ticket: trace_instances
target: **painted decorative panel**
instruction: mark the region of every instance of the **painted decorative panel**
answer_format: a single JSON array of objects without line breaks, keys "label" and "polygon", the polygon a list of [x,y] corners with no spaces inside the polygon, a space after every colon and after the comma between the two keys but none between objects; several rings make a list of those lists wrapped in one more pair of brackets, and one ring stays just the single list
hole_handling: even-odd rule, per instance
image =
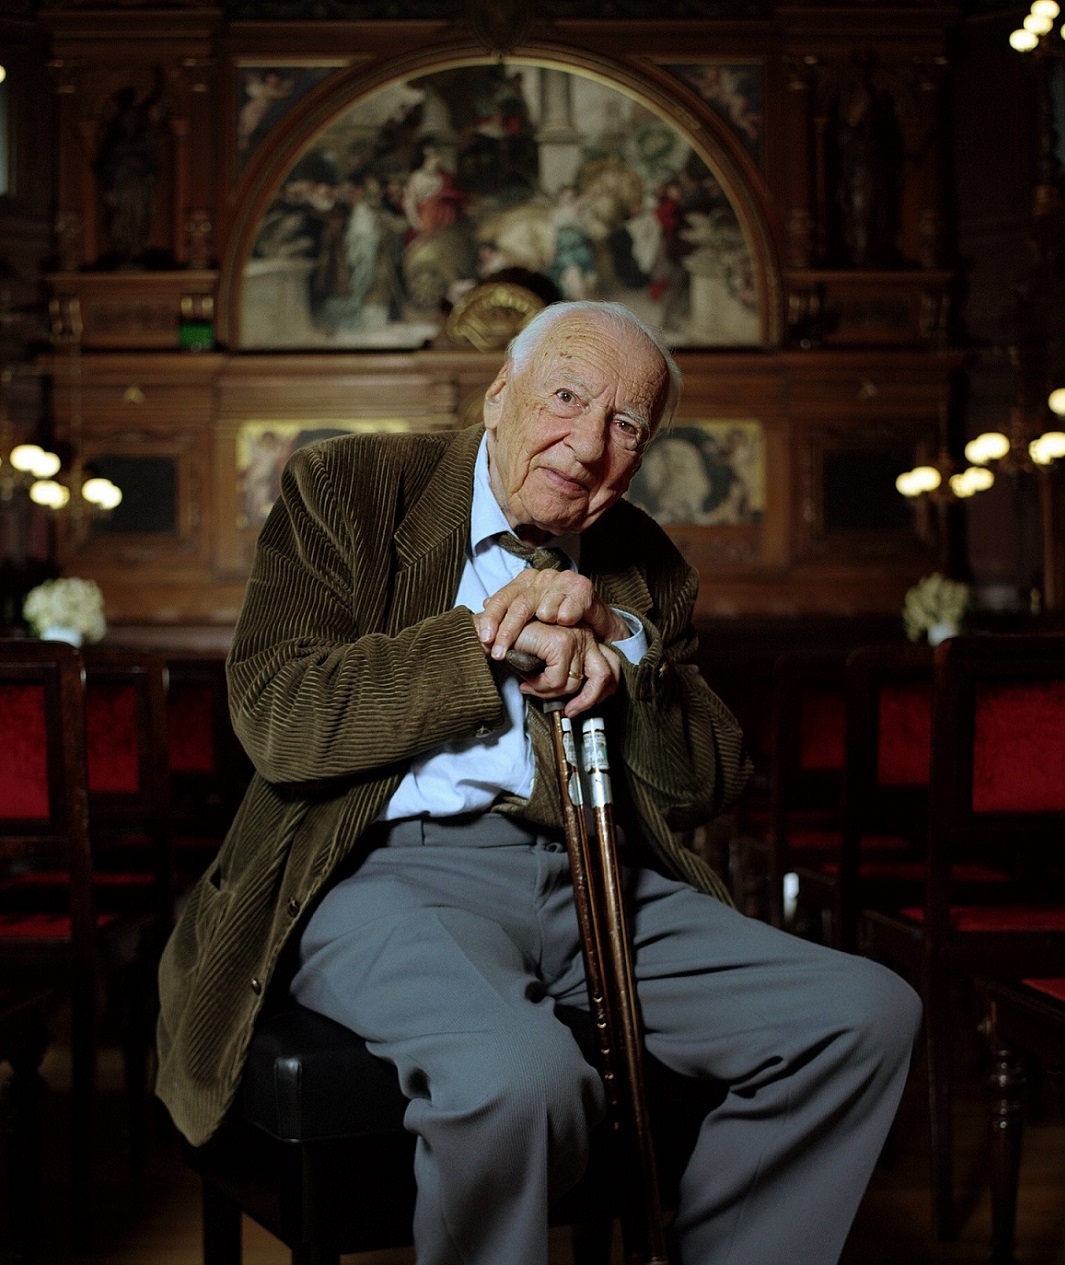
[{"label": "painted decorative panel", "polygon": [[437,337],[448,308],[480,282],[493,276],[522,281],[551,297],[619,299],[681,347],[762,346],[765,329],[750,243],[709,157],[644,100],[588,74],[530,61],[487,62],[445,69],[384,87],[363,97],[315,136],[289,170],[260,221],[243,277],[239,344],[245,348],[417,348]]},{"label": "painted decorative panel", "polygon": [[686,419],[653,441],[627,495],[662,524],[700,524],[710,526],[734,526],[761,523],[765,506],[765,445],[762,424],[751,420],[719,420],[693,421]]},{"label": "painted decorative panel", "polygon": [[261,528],[280,491],[281,473],[288,458],[295,450],[309,443],[348,433],[403,431],[413,429],[408,419],[332,420],[316,418],[301,420],[246,421],[239,427],[236,443],[236,471],[238,498],[236,521],[239,528]]}]

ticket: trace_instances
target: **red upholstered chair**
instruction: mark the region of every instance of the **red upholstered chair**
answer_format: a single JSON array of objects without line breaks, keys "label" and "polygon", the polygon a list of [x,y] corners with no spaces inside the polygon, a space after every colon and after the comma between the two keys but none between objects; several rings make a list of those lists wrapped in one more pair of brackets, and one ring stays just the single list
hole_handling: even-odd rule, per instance
[{"label": "red upholstered chair", "polygon": [[[848,657],[845,669],[845,743],[839,848],[798,860],[799,904],[813,916],[830,916],[823,938],[841,949],[855,950],[858,910],[867,904],[894,903],[895,882],[909,882],[908,895],[920,900],[924,875],[912,871],[923,862],[930,752],[932,657],[930,648],[902,644],[860,648]],[[914,895],[914,881],[922,885]]]},{"label": "red upholstered chair", "polygon": [[[147,1076],[155,1013],[155,981],[159,955],[173,922],[173,884],[169,829],[169,803],[166,734],[166,667],[162,657],[149,651],[93,648],[83,651],[86,752],[94,902],[98,915],[120,915],[110,928],[109,938],[116,941],[121,927],[122,956],[108,973],[110,1013],[117,1024],[124,1053],[129,1159],[136,1173],[143,1167],[149,1094]],[[3,880],[2,895],[9,907],[58,912],[66,907],[70,871],[33,866]]]},{"label": "red upholstered chair", "polygon": [[744,911],[767,917],[774,925],[784,927],[789,921],[785,904],[785,875],[794,872],[801,858],[839,850],[842,775],[844,760],[844,656],[795,653],[780,656],[774,666],[764,745],[769,751],[769,812],[761,828],[752,816],[740,846]]},{"label": "red upholstered chair", "polygon": [[130,952],[111,982],[122,990],[110,1000],[123,1045],[124,1086],[127,1102],[128,1154],[133,1173],[140,1173],[144,1165],[150,1097],[148,1075],[157,1010],[156,983],[159,955],[173,925],[175,892],[171,838],[167,727],[167,668],[163,656],[149,651],[93,648],[83,652],[86,675],[85,695],[90,828],[97,911],[122,916],[125,942]]},{"label": "red upholstered chair", "polygon": [[252,765],[235,735],[229,717],[224,655],[168,657],[169,678],[167,720],[175,876],[179,892],[197,878],[210,863],[228,829],[251,778]]},{"label": "red upholstered chair", "polygon": [[0,859],[3,875],[7,879],[29,870],[38,872],[50,869],[65,876],[44,909],[27,902],[24,891],[0,890],[0,983],[20,989],[28,984],[69,998],[71,1009],[71,1150],[74,1229],[79,1240],[86,1234],[90,1201],[90,1120],[95,1068],[96,991],[101,945],[107,920],[95,914],[89,838],[82,663],[79,652],[65,643],[30,640],[0,640]]},{"label": "red upholstered chair", "polygon": [[[157,725],[162,714],[162,664],[156,657],[91,651],[86,657],[64,643],[19,639],[0,642],[0,979],[62,988],[71,1005],[72,1211],[75,1240],[87,1242],[91,1205],[91,1113],[100,1022],[97,997],[106,996],[122,1034],[125,1080],[129,1101],[130,1160],[138,1166],[143,1152],[151,1014],[157,958],[171,915],[159,882],[158,840],[150,835],[167,808],[154,772],[163,760],[157,731],[147,752],[149,721]],[[94,789],[90,789],[85,714],[95,710]],[[94,857],[115,850],[124,869],[113,866],[97,884]],[[85,658],[93,660],[92,676],[100,692],[89,706]],[[132,856],[143,857],[143,869],[130,868]],[[110,760],[104,751],[110,743],[116,755]]]},{"label": "red upholstered chair", "polygon": [[1021,1174],[1022,1135],[1029,1060],[1043,1073],[1065,1071],[1065,977],[1027,979],[1017,982],[981,980],[978,990],[984,1002],[984,1031],[988,1041],[992,1067],[987,1079],[988,1138],[992,1226],[992,1252],[989,1265],[1014,1265],[1014,1254],[1019,1182]]},{"label": "red upholstered chair", "polygon": [[[925,856],[931,743],[933,652],[927,645],[896,644],[859,648],[848,657],[846,668],[846,750],[843,782],[841,848],[837,855],[815,857],[798,865],[800,906],[831,917],[824,939],[848,952],[857,950],[857,918],[864,908],[890,908],[922,902],[928,875]],[[952,870],[956,890],[969,889],[980,900],[984,884],[1004,882],[1004,873],[982,864],[958,863]]]},{"label": "red upholstered chair", "polygon": [[167,730],[167,667],[162,655],[148,651],[94,648],[84,651],[88,783],[97,903],[103,910],[148,910],[159,920],[160,941],[168,934],[173,914],[173,866],[170,833],[170,801]]},{"label": "red upholstered chair", "polygon": [[[952,1106],[952,1031],[959,985],[978,975],[996,978],[1065,974],[1065,908],[1061,864],[1061,847],[1065,818],[1065,637],[1005,635],[953,638],[936,649],[927,847],[928,876],[924,902],[893,910],[868,910],[861,916],[867,952],[902,971],[923,994],[926,1012],[926,1048],[930,1106],[933,1203],[937,1234],[946,1240],[955,1233]],[[992,883],[961,886],[956,878],[959,864],[986,866],[1009,875],[1010,883]]]}]

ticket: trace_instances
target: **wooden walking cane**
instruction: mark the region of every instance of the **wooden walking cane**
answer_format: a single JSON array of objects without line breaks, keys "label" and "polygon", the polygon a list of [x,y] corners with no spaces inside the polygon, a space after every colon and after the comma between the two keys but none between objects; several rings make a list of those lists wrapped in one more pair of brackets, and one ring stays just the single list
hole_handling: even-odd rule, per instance
[{"label": "wooden walking cane", "polygon": [[574,895],[583,950],[590,1003],[598,1038],[611,1125],[621,1137],[632,1189],[629,1214],[625,1217],[626,1244],[630,1260],[646,1265],[667,1265],[657,1168],[643,1077],[643,1051],[629,940],[618,865],[605,732],[602,719],[591,718],[584,721],[584,766],[590,780],[598,846],[594,854],[589,842],[572,723],[563,713],[563,700],[544,704],[551,720],[553,745],[561,796]]}]

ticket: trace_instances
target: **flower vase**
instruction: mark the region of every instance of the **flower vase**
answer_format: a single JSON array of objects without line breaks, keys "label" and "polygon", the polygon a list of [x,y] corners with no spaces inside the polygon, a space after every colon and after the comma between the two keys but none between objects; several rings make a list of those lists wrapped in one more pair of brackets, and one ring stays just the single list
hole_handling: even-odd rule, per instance
[{"label": "flower vase", "polygon": [[927,641],[933,647],[958,634],[959,630],[958,626],[952,621],[941,621],[927,628]]},{"label": "flower vase", "polygon": [[67,642],[76,647],[80,647],[82,643],[82,635],[80,631],[74,628],[60,625],[49,625],[42,630],[41,638],[45,640],[54,640]]}]

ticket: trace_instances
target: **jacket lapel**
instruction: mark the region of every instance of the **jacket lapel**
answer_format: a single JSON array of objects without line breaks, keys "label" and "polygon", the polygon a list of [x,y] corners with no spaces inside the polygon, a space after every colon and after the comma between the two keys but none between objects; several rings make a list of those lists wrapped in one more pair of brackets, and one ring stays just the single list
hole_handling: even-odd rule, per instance
[{"label": "jacket lapel", "polygon": [[448,610],[453,605],[464,562],[472,499],[473,473],[483,427],[470,427],[457,434],[416,499],[397,527],[394,540],[397,562],[388,631],[393,634],[422,618]]}]

